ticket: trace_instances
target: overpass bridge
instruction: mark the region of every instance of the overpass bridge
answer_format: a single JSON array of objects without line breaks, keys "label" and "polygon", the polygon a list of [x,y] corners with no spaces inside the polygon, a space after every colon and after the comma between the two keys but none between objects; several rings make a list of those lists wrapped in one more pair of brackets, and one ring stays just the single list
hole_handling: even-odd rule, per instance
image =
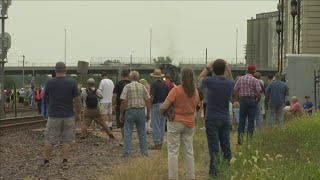
[{"label": "overpass bridge", "polygon": [[[5,74],[8,75],[22,75],[24,69],[24,74],[27,75],[36,75],[51,74],[54,70],[54,66],[25,66],[24,68],[21,66],[5,66]],[[123,69],[130,69],[130,64],[127,64],[123,65],[93,65],[89,66],[88,70],[88,74],[99,74],[103,71],[105,71],[109,74],[119,74],[119,72]],[[153,71],[157,66],[156,64],[132,64],[131,67],[132,70],[136,70],[140,72],[142,74],[148,73],[152,73]],[[179,68],[186,67],[184,66],[190,67],[194,70],[195,74],[198,74],[202,71],[205,66],[204,64],[181,64],[180,63]],[[234,77],[241,75],[244,75],[246,70],[245,66],[232,66],[231,64],[231,68]],[[277,69],[275,68],[265,68],[263,69],[257,69],[257,71],[261,73],[262,76],[266,76],[271,73],[273,74],[276,73]],[[67,69],[67,73],[70,74],[78,74],[77,71],[77,66],[68,66]]]}]

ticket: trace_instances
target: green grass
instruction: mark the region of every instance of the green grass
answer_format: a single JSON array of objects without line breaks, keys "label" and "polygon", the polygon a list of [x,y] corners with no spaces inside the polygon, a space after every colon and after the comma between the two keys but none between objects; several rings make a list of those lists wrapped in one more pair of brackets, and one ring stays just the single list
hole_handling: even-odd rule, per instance
[{"label": "green grass", "polygon": [[[220,179],[242,179],[246,180],[257,179],[273,179],[316,180],[320,180],[320,116],[306,117],[298,119],[292,120],[286,123],[284,129],[272,128],[265,128],[257,130],[252,141],[246,142],[240,146],[236,146],[236,133],[232,131],[231,138],[231,143],[233,154],[232,162],[227,162],[221,161],[219,168],[221,175]],[[115,168],[113,172],[114,176],[112,179],[129,179],[133,180],[154,179],[167,179],[167,152],[165,148],[162,152],[156,154],[152,154],[147,158],[137,158],[129,159],[126,163]],[[198,129],[203,126],[201,121],[198,121],[197,128],[194,137],[194,152],[196,168],[196,179],[207,179],[209,160],[206,136],[204,130]],[[180,150],[179,175],[179,179],[185,179],[182,157]]]},{"label": "green grass", "polygon": [[319,115],[314,117],[305,117],[291,121],[282,129],[275,128],[271,129],[266,128],[261,130],[256,133],[252,142],[239,146],[233,154],[234,160],[229,168],[223,167],[223,176],[227,179],[247,179],[295,179],[299,180],[310,179],[320,179],[320,119]]}]

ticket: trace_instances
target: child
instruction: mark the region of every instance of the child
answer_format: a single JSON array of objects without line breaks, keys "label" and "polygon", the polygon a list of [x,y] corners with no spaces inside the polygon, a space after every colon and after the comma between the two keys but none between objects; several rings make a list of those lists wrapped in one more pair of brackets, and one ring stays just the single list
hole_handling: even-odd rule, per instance
[{"label": "child", "polygon": [[285,112],[289,111],[290,107],[290,101],[286,101],[284,110]]},{"label": "child", "polygon": [[236,102],[238,101],[234,102],[233,107],[233,120],[235,128],[237,128],[239,124],[239,118],[240,106],[238,102]]}]

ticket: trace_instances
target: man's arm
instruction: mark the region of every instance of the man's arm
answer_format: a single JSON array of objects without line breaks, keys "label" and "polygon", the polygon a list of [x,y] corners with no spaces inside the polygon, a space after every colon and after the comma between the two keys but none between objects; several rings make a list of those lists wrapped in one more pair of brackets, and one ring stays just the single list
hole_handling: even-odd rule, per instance
[{"label": "man's arm", "polygon": [[209,71],[213,68],[213,60],[211,63],[210,61],[206,67],[205,67],[201,73],[198,78],[199,83],[201,84],[202,80],[207,76]]},{"label": "man's arm", "polygon": [[115,93],[113,93],[112,100],[112,105],[115,107],[117,103],[117,94]]},{"label": "man's arm", "polygon": [[310,104],[312,105],[311,108],[307,109],[307,111],[315,110],[314,104],[312,103]]},{"label": "man's arm", "polygon": [[240,97],[239,93],[239,89],[240,77],[236,82],[234,86],[234,95],[236,100],[239,101]]},{"label": "man's arm", "polygon": [[172,103],[169,99],[168,101],[168,98],[167,98],[164,103],[160,106],[160,113],[163,114],[169,107]]},{"label": "man's arm", "polygon": [[102,92],[103,88],[102,85],[102,81],[100,81],[99,87],[98,90],[99,88]]},{"label": "man's arm", "polygon": [[255,79],[255,89],[256,93],[255,91],[256,94],[257,102],[260,102],[261,96],[261,89],[260,82],[259,81]]},{"label": "man's arm", "polygon": [[145,100],[147,111],[146,117],[146,121],[149,121],[150,119],[150,115],[151,103],[150,99],[152,99],[150,98],[146,100]]},{"label": "man's arm", "polygon": [[128,106],[128,101],[123,99],[121,100],[120,113],[120,121],[123,122],[125,121],[123,121],[124,115],[124,113]]},{"label": "man's arm", "polygon": [[288,112],[295,112],[297,110],[298,106],[295,104],[293,104],[290,108]]},{"label": "man's arm", "polygon": [[151,105],[152,103],[151,98],[149,94],[147,89],[145,87],[144,90],[143,97],[145,101],[145,105],[147,109],[146,120],[147,121],[151,120],[150,119],[150,113]]},{"label": "man's arm", "polygon": [[152,103],[153,102],[156,91],[155,93],[155,86],[153,82],[150,87],[150,107]]},{"label": "man's arm", "polygon": [[122,92],[120,97],[121,101],[120,110],[120,122],[123,122],[124,120],[124,113],[128,106],[127,93],[127,86],[125,86]]},{"label": "man's arm", "polygon": [[260,90],[256,91],[257,104],[258,103],[259,103],[261,99],[261,91]]},{"label": "man's arm", "polygon": [[[270,98],[270,94],[272,90],[272,86],[273,86],[272,82],[270,82],[267,87],[265,91],[265,95],[266,99],[269,99]],[[285,93],[286,93],[286,92],[285,91]]]},{"label": "man's arm", "polygon": [[285,89],[286,87],[285,92],[285,96],[289,96],[289,89],[287,85],[286,85]]},{"label": "man's arm", "polygon": [[76,96],[74,99],[75,104],[76,116],[76,122],[80,120],[81,110],[81,97],[80,96]]}]

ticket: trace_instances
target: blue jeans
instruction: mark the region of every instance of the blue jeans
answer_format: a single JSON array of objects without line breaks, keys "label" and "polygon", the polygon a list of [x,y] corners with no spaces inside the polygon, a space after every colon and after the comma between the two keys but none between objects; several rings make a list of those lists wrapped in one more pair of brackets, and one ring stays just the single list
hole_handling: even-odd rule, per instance
[{"label": "blue jeans", "polygon": [[135,124],[137,129],[139,141],[140,151],[143,155],[147,155],[147,148],[148,150],[147,143],[146,132],[145,125],[146,121],[145,116],[145,109],[143,108],[132,108],[127,110],[126,111],[125,115],[124,128],[124,148],[123,150],[124,154],[130,154],[131,152],[132,140],[132,136],[134,124]]},{"label": "blue jeans", "polygon": [[211,176],[217,174],[217,170],[215,166],[219,163],[219,143],[222,151],[224,159],[230,161],[230,160],[232,156],[230,146],[230,119],[220,120],[215,119],[205,120],[205,122],[207,139],[209,151],[210,160],[209,171],[209,175]]},{"label": "blue jeans", "polygon": [[240,97],[240,114],[238,132],[238,143],[241,143],[245,128],[247,117],[248,119],[248,125],[247,132],[250,137],[252,137],[254,129],[254,123],[257,107],[257,103],[255,99],[255,97]]},{"label": "blue jeans", "polygon": [[156,103],[158,104],[153,104],[151,110],[151,115],[152,119],[151,124],[153,131],[152,130],[153,136],[153,141],[155,145],[159,145],[162,144],[164,138],[165,130],[165,119],[160,113],[160,107],[162,103]]},{"label": "blue jeans", "polygon": [[256,126],[257,128],[261,128],[262,126],[262,118],[261,109],[261,105],[259,102],[257,105],[256,115],[255,116]]},{"label": "blue jeans", "polygon": [[268,113],[269,118],[267,119],[269,119],[268,123],[269,127],[273,127],[275,116],[275,114],[279,122],[279,126],[282,127],[283,125],[283,107],[284,109],[283,105],[273,105],[269,103],[269,109]]}]

